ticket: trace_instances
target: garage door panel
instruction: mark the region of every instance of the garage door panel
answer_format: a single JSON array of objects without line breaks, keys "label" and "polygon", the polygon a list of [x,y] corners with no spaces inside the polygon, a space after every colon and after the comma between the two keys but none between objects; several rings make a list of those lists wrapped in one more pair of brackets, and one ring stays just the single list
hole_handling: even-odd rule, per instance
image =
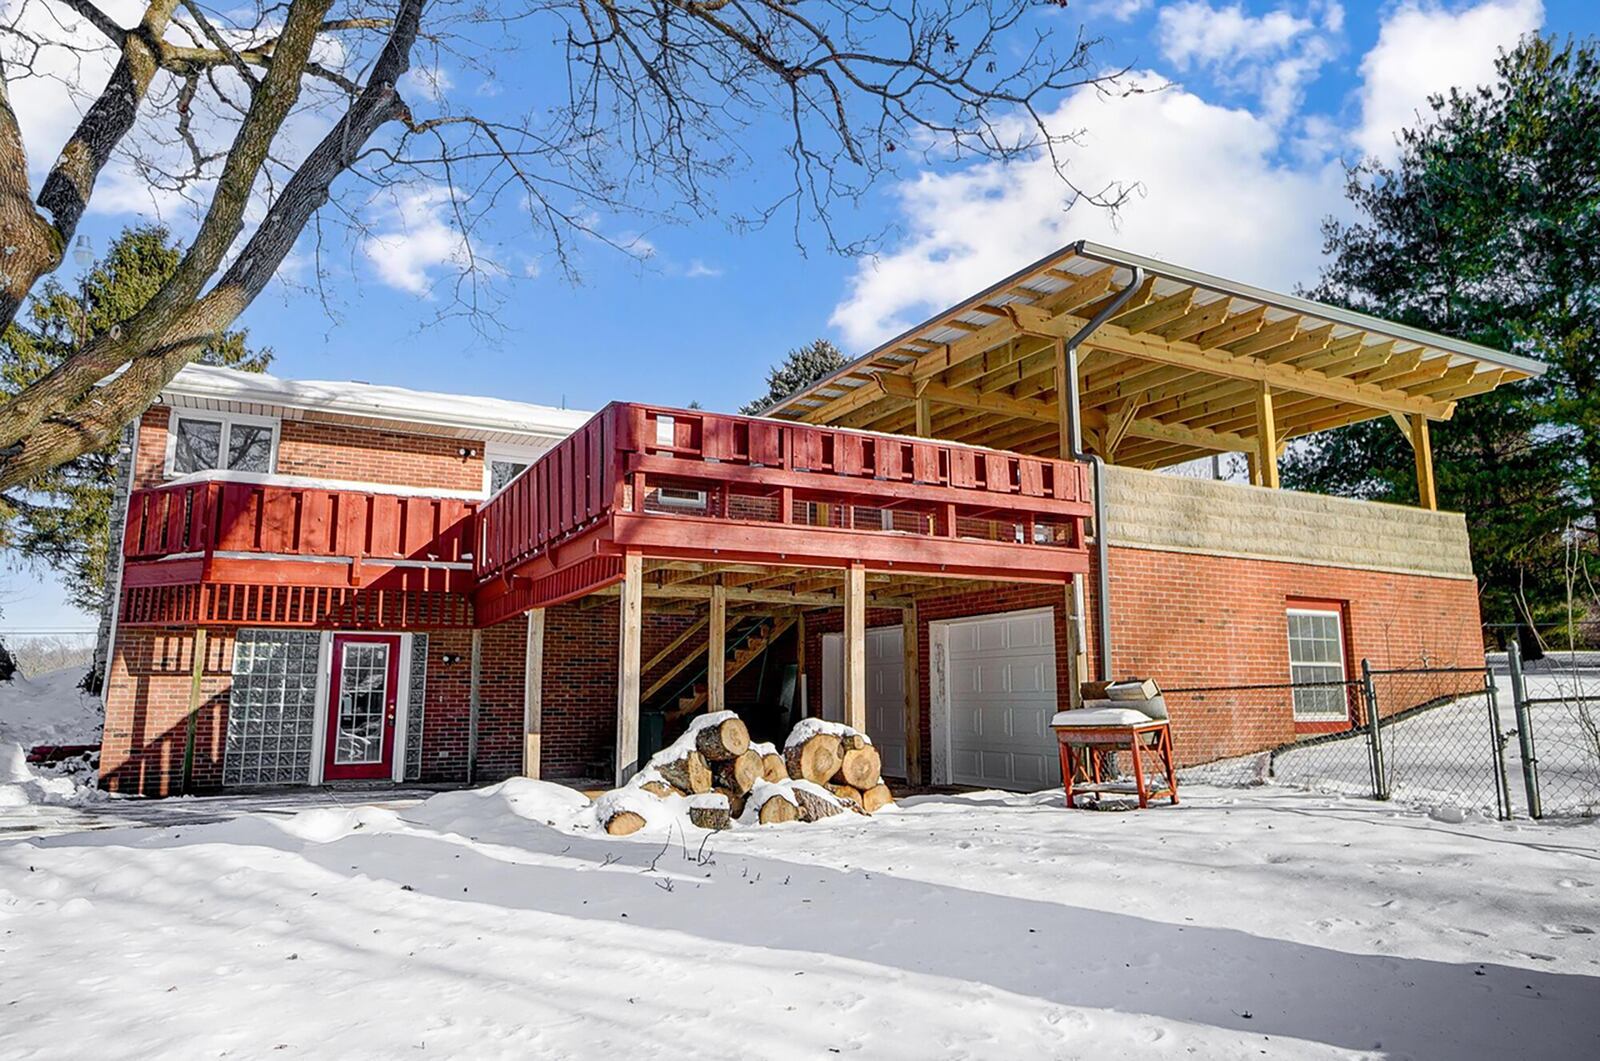
[{"label": "garage door panel", "polygon": [[[867,733],[880,754],[882,772],[888,777],[903,778],[907,776],[904,706],[904,683],[901,627],[893,626],[869,629],[863,643],[866,659]],[[823,640],[824,700],[823,717],[843,721],[842,635],[826,634]]]},{"label": "garage door panel", "polygon": [[1053,614],[1045,611],[956,622],[947,627],[945,687],[947,691],[952,782],[1031,791],[1059,783],[1059,763],[1049,721],[1057,709]]}]

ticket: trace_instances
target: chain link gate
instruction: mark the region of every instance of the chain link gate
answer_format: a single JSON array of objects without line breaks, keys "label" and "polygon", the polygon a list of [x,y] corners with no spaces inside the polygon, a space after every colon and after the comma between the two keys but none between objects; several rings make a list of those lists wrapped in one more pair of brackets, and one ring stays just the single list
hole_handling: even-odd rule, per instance
[{"label": "chain link gate", "polygon": [[1374,669],[1363,659],[1362,668],[1374,781],[1373,798],[1431,804],[1455,804],[1506,820],[1512,813],[1505,757],[1509,737],[1502,728],[1495,677],[1490,667]]},{"label": "chain link gate", "polygon": [[1590,817],[1600,814],[1600,653],[1553,653],[1536,663],[1525,664],[1515,642],[1506,653],[1522,770],[1521,791],[1529,817]]}]

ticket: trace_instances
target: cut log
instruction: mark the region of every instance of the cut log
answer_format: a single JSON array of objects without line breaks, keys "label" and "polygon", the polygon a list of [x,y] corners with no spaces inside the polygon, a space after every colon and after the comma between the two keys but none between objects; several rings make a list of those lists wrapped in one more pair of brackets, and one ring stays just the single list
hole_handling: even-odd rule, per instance
[{"label": "cut log", "polygon": [[862,734],[852,732],[840,736],[841,751],[846,752],[863,748],[870,747],[870,743]]},{"label": "cut log", "polygon": [[642,783],[639,787],[643,790],[662,799],[672,795],[680,795],[685,794],[664,781],[652,780]]},{"label": "cut log", "polygon": [[726,806],[711,806],[690,806],[689,811],[689,818],[691,823],[699,828],[711,830],[720,830],[727,829],[730,824],[730,809]]},{"label": "cut log", "polygon": [[605,827],[608,834],[618,836],[630,835],[642,829],[646,823],[644,817],[632,811],[623,810],[612,814],[605,823]]},{"label": "cut log", "polygon": [[748,798],[748,794],[739,792],[719,786],[714,788],[713,792],[723,796],[728,800],[730,818],[737,819],[743,815]]},{"label": "cut log", "polygon": [[696,734],[696,745],[699,752],[711,761],[718,762],[732,759],[747,751],[750,742],[748,730],[744,722],[736,717],[731,717],[716,724],[703,727]]},{"label": "cut log", "polygon": [[842,813],[845,809],[835,801],[821,796],[813,792],[797,787],[794,792],[799,805],[802,821],[813,822]]},{"label": "cut log", "polygon": [[881,758],[879,752],[868,743],[859,747],[847,750],[843,754],[841,764],[833,780],[840,783],[862,790],[872,787],[878,783],[881,773]]},{"label": "cut log", "polygon": [[657,766],[657,770],[667,782],[684,793],[693,794],[702,794],[710,791],[713,784],[712,772],[706,758],[697,751],[691,751],[682,759]]},{"label": "cut log", "polygon": [[864,811],[868,814],[872,814],[883,807],[894,802],[892,794],[887,785],[880,783],[862,792],[862,802]]},{"label": "cut log", "polygon": [[829,784],[826,788],[836,796],[850,804],[855,811],[865,813],[862,794],[859,790],[851,786],[843,784]]},{"label": "cut log", "polygon": [[741,754],[727,761],[718,763],[714,768],[715,787],[744,794],[749,792],[755,783],[762,775],[762,761],[760,756],[753,751],[747,750]]},{"label": "cut log", "polygon": [[798,806],[782,796],[773,795],[760,805],[757,818],[761,824],[772,824],[799,820],[802,812]]},{"label": "cut log", "polygon": [[788,779],[787,769],[783,757],[775,753],[769,753],[762,756],[762,776],[764,780],[775,783],[783,781]]},{"label": "cut log", "polygon": [[799,744],[786,748],[785,761],[788,775],[793,779],[810,781],[825,786],[831,781],[840,764],[840,742],[838,737],[820,732]]}]

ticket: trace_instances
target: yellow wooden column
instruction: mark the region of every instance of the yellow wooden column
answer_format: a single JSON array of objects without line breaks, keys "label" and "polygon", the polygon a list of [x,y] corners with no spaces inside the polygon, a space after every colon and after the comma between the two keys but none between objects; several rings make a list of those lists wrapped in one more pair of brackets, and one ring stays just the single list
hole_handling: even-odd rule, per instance
[{"label": "yellow wooden column", "polygon": [[1410,440],[1414,450],[1417,484],[1420,504],[1424,509],[1437,510],[1437,501],[1430,428],[1426,416],[1421,413],[1410,416]]},{"label": "yellow wooden column", "polygon": [[844,598],[843,663],[843,691],[845,723],[860,732],[866,733],[865,618],[866,605],[865,570],[864,565],[852,564],[847,570]]},{"label": "yellow wooden column", "polygon": [[915,786],[922,783],[920,756],[921,752],[920,656],[918,636],[918,619],[917,608],[913,603],[902,610],[903,671],[905,736],[907,781]]},{"label": "yellow wooden column", "polygon": [[711,588],[708,628],[707,696],[707,711],[713,713],[726,710],[726,651],[725,636],[727,627],[726,616],[726,589],[719,579]]},{"label": "yellow wooden column", "polygon": [[1259,485],[1275,489],[1280,487],[1275,417],[1272,393],[1269,386],[1262,383],[1257,394],[1257,449],[1254,455],[1254,477]]},{"label": "yellow wooden column", "polygon": [[1058,455],[1063,459],[1072,459],[1071,425],[1074,412],[1071,407],[1072,388],[1070,384],[1069,363],[1065,341],[1058,339],[1054,345],[1054,371],[1057,413],[1058,441]]},{"label": "yellow wooden column", "polygon": [[545,608],[534,608],[527,613],[524,704],[525,708],[523,776],[537,780],[540,776],[542,724],[542,695],[545,619]]},{"label": "yellow wooden column", "polygon": [[615,783],[620,787],[635,771],[639,752],[640,672],[642,637],[642,558],[637,554],[629,553],[624,559],[624,575],[620,595],[616,737],[615,744]]},{"label": "yellow wooden column", "polygon": [[932,437],[931,416],[931,409],[929,400],[924,397],[919,397],[914,401],[915,417],[915,435],[926,438]]}]

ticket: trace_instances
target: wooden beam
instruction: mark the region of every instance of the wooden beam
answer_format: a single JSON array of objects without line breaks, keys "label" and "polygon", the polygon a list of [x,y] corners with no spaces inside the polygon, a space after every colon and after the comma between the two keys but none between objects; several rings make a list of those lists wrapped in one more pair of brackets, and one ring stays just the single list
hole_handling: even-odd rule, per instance
[{"label": "wooden beam", "polygon": [[904,710],[907,782],[913,785],[922,785],[921,754],[921,742],[920,659],[918,609],[913,603],[902,610],[902,678],[904,693]]},{"label": "wooden beam", "polygon": [[847,725],[863,733],[867,732],[866,717],[865,633],[866,618],[865,567],[854,563],[848,569],[845,582],[843,638],[844,720]]},{"label": "wooden beam", "polygon": [[1272,389],[1263,382],[1258,391],[1256,401],[1256,448],[1255,455],[1259,485],[1274,489],[1280,487],[1277,447],[1277,435],[1274,413]]},{"label": "wooden beam", "polygon": [[920,437],[929,438],[933,437],[931,409],[930,401],[925,395],[914,399],[915,421],[915,434]]},{"label": "wooden beam", "polygon": [[1072,443],[1072,420],[1080,411],[1072,408],[1071,399],[1072,391],[1070,373],[1071,369],[1065,339],[1057,339],[1052,352],[1054,369],[1056,399],[1054,413],[1058,439],[1058,456],[1064,460],[1073,460]]},{"label": "wooden beam", "polygon": [[476,782],[476,776],[481,710],[482,630],[475,628],[472,632],[470,646],[469,679],[469,710],[466,772],[468,785]]},{"label": "wooden beam", "polygon": [[527,614],[524,687],[524,741],[523,776],[536,780],[540,777],[541,761],[543,664],[546,612],[544,608],[533,608]]},{"label": "wooden beam", "polygon": [[713,713],[726,710],[726,665],[727,595],[726,588],[719,582],[711,587],[708,622],[707,669],[707,710]]},{"label": "wooden beam", "polygon": [[1411,419],[1410,439],[1414,450],[1418,491],[1420,504],[1425,509],[1436,510],[1438,506],[1429,424],[1425,416],[1416,413]]},{"label": "wooden beam", "polygon": [[[202,701],[204,666],[207,648],[207,627],[197,627],[193,638],[191,670],[185,725],[185,734],[179,792],[180,796],[188,794],[193,778],[193,765],[196,741],[198,716]],[[337,713],[337,704],[331,709]],[[339,667],[336,660],[333,667]]]},{"label": "wooden beam", "polygon": [[640,669],[642,638],[642,599],[643,581],[641,557],[636,553],[627,553],[623,563],[624,575],[620,590],[618,656],[617,710],[614,763],[614,783],[620,787],[636,772],[639,754],[640,690]]}]

